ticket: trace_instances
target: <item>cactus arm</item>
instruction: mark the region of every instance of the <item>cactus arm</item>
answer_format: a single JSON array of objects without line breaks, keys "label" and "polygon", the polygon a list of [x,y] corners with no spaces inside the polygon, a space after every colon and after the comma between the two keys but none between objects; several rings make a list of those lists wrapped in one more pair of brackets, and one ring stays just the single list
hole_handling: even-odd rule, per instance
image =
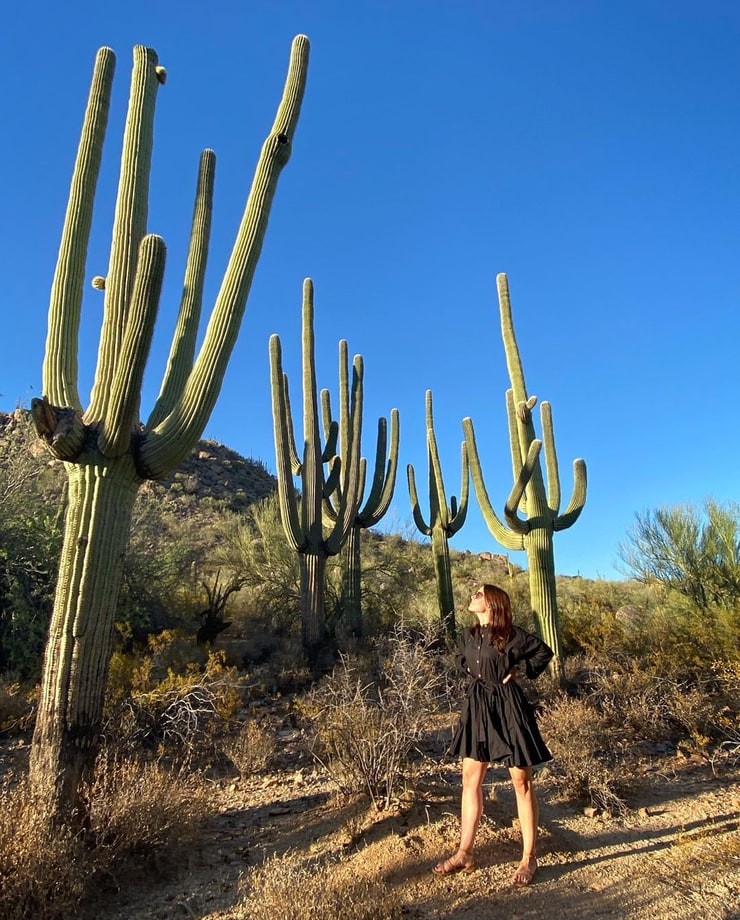
[{"label": "cactus arm", "polygon": [[375,526],[387,512],[394,492],[397,474],[399,441],[399,416],[398,409],[391,409],[390,445],[387,441],[387,423],[385,418],[378,419],[378,435],[373,483],[368,499],[359,514],[359,523],[365,528]]},{"label": "cactus arm", "polygon": [[93,204],[101,160],[115,66],[115,56],[110,48],[102,48],[97,53],[69,195],[59,252],[51,290],[46,347],[42,375],[44,395],[52,405],[72,408],[81,415],[82,409],[78,391],[78,339],[86,260],[93,213]]},{"label": "cactus arm", "polygon": [[137,426],[141,387],[152,338],[164,273],[166,250],[164,242],[159,236],[148,235],[142,241],[137,261],[137,269],[126,326],[116,373],[112,381],[110,399],[98,439],[98,446],[104,456],[111,458],[122,456],[129,448],[132,434]]},{"label": "cactus arm", "polygon": [[[367,462],[365,458],[360,457],[359,462],[359,475],[357,491],[357,505],[359,511],[359,506],[366,485],[367,467]],[[354,520],[353,525],[357,524],[357,520]]]},{"label": "cactus arm", "polygon": [[444,530],[448,529],[450,521],[450,510],[448,506],[441,469],[436,440],[433,432],[428,432],[430,475],[430,493],[431,519],[438,519]]},{"label": "cactus arm", "polygon": [[139,247],[146,230],[148,210],[147,203],[153,141],[153,125],[156,96],[159,83],[156,51],[139,45],[134,48],[134,62],[128,111],[124,138],[109,267],[105,285],[105,306],[96,370],[90,405],[84,419],[92,421],[107,418],[111,399],[112,382],[118,367],[136,269]]},{"label": "cactus arm", "polygon": [[425,522],[421,512],[416,485],[414,468],[412,464],[407,464],[407,474],[408,486],[413,518],[416,526],[419,531],[426,536],[431,536],[432,530],[430,525]]},{"label": "cactus arm", "polygon": [[529,533],[531,526],[529,520],[518,518],[517,511],[522,495],[534,472],[542,446],[542,441],[535,439],[531,444],[525,462],[506,502],[504,512],[508,524],[514,532],[523,535]]},{"label": "cactus arm", "polygon": [[[339,426],[337,422],[332,420],[331,411],[331,401],[328,389],[322,389],[321,394],[322,421],[324,429],[325,445],[322,455],[322,459],[324,463],[328,463],[337,453],[337,447],[339,431]],[[342,453],[341,448],[339,453]]]},{"label": "cactus arm", "polygon": [[160,393],[147,422],[147,428],[153,428],[167,416],[181,394],[188,376],[192,369],[203,299],[203,294],[211,227],[216,157],[213,151],[206,150],[201,153],[191,227],[191,232],[180,306],[176,328]]},{"label": "cactus arm", "polygon": [[513,390],[514,402],[517,406],[521,402],[526,401],[526,388],[521,359],[514,330],[507,275],[500,273],[496,278],[498,293],[502,334],[508,371]]},{"label": "cactus arm", "polygon": [[350,441],[350,382],[348,364],[348,344],[346,340],[340,340],[338,347],[339,355],[339,449],[342,456],[348,456]]},{"label": "cactus arm", "polygon": [[321,457],[327,462],[337,454],[337,445],[339,433],[339,424],[334,420],[330,425],[327,433],[324,450]]},{"label": "cactus arm", "polygon": [[461,529],[465,522],[467,515],[469,503],[469,462],[466,442],[464,440],[461,445],[461,491],[459,504],[455,503],[454,499],[451,499],[451,513],[447,531],[448,535],[452,536],[457,533]]},{"label": "cactus arm", "polygon": [[[290,424],[287,431],[288,437],[288,445],[292,474],[295,476],[300,476],[302,471],[302,459],[298,452],[295,440],[293,426]],[[287,375],[283,374],[283,393],[286,409],[286,414],[288,419],[293,419],[290,401],[289,390]]]},{"label": "cactus arm", "polygon": [[489,530],[495,539],[503,546],[508,549],[524,549],[523,537],[505,526],[497,516],[490,501],[484,481],[476,442],[473,423],[471,418],[464,418],[462,423],[469,459],[470,473],[478,503]]},{"label": "cactus arm", "polygon": [[323,491],[323,503],[324,513],[326,517],[333,521],[336,521],[337,510],[332,503],[331,499],[334,494],[340,488],[342,463],[341,465],[341,457],[337,455],[332,460],[329,465],[329,474],[326,478]]},{"label": "cactus arm", "polygon": [[354,526],[361,495],[360,487],[364,482],[364,465],[361,460],[361,437],[362,431],[364,366],[362,356],[356,355],[353,360],[353,367],[348,436],[348,455],[345,461],[346,465],[343,493],[335,524],[325,543],[327,553],[332,556],[338,553],[347,539],[350,529]]},{"label": "cactus arm", "polygon": [[552,529],[558,531],[566,529],[573,525],[578,518],[585,504],[587,489],[587,475],[586,464],[583,459],[579,458],[573,462],[574,486],[573,493],[568,506],[562,515],[555,518]]},{"label": "cactus arm", "polygon": [[513,478],[515,481],[518,476],[525,459],[526,455],[522,456],[521,443],[519,435],[516,406],[514,402],[514,396],[513,391],[510,387],[506,392],[506,404],[508,425]]},{"label": "cactus arm", "polygon": [[437,444],[433,426],[433,413],[432,394],[431,390],[426,390],[426,414],[427,440],[429,464],[429,486],[431,510],[430,520],[433,521],[438,518],[443,529],[448,530],[450,513],[447,503]]},{"label": "cactus arm", "polygon": [[169,415],[159,426],[148,432],[142,445],[141,460],[154,478],[163,475],[186,456],[192,444],[201,434],[218,396],[230,356],[235,343],[266,230],[271,205],[281,171],[289,158],[306,82],[310,42],[305,36],[297,36],[292,45],[290,63],[284,91],[272,129],[263,146],[236,240],[200,351],[181,397]]},{"label": "cactus arm", "polygon": [[332,419],[330,392],[326,389],[322,389],[320,396],[321,400],[322,420],[325,439],[325,446],[321,460],[329,465],[329,473],[324,484],[323,495],[323,509],[325,517],[332,522],[337,519],[337,508],[332,502],[332,496],[341,489],[341,458],[337,451],[337,443],[339,432],[338,423]]},{"label": "cactus arm", "polygon": [[317,406],[318,391],[316,378],[314,318],[314,289],[312,279],[306,278],[303,284],[302,313],[302,378],[304,447],[301,479],[302,483],[301,518],[303,531],[310,546],[319,548],[323,541],[321,504],[323,497],[323,466]]},{"label": "cactus arm", "polygon": [[[326,440],[328,440],[328,434],[330,426],[332,422],[331,397],[328,389],[322,388],[320,395],[322,422],[324,429],[324,435]],[[330,458],[325,457],[325,461]]]},{"label": "cactus arm", "polygon": [[558,516],[561,499],[561,492],[557,455],[555,446],[551,407],[549,402],[543,400],[540,409],[543,438],[545,463],[547,472],[547,499],[548,505],[554,517]]},{"label": "cactus arm", "polygon": [[[328,463],[337,453],[337,443],[339,438],[339,423],[332,420],[331,413],[331,400],[328,390],[321,390],[321,415],[324,428],[324,449],[321,454],[321,458],[324,463]],[[344,457],[344,445],[341,446],[338,452]]]},{"label": "cactus arm", "polygon": [[284,530],[293,550],[300,553],[305,549],[305,536],[301,528],[296,495],[293,485],[289,429],[292,425],[286,393],[285,378],[282,369],[281,345],[278,335],[272,335],[269,343],[271,378],[272,406],[274,422],[274,431],[279,503]]}]

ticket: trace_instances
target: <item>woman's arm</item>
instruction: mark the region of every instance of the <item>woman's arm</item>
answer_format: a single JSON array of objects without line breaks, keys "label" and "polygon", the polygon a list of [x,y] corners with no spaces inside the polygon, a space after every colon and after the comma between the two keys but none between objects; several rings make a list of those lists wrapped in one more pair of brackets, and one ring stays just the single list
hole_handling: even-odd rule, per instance
[{"label": "woman's arm", "polygon": [[459,643],[456,655],[456,663],[458,668],[466,674],[471,674],[467,662],[467,650],[466,645],[467,631],[465,631],[462,636]]},{"label": "woman's arm", "polygon": [[554,654],[551,648],[538,637],[535,634],[523,632],[523,638],[520,655],[525,664],[526,674],[528,678],[533,679],[537,677],[546,669]]}]

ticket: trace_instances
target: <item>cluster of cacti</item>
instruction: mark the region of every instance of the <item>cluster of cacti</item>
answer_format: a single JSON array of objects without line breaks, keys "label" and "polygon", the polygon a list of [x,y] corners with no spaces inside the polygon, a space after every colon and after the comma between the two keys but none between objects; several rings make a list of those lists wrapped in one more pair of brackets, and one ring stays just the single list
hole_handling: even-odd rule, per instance
[{"label": "cluster of cacti", "polygon": [[[363,385],[363,361],[359,355],[353,359],[352,381],[345,379],[347,409],[342,418],[342,438],[339,446],[339,424],[334,421],[328,421],[326,442],[322,447],[315,363],[313,285],[310,279],[306,279],[303,288],[302,317],[303,455],[297,452],[286,376],[283,372],[281,343],[277,334],[270,337],[270,357],[272,400],[279,499],[283,526],[290,545],[299,555],[301,579],[301,615],[303,648],[310,663],[315,663],[325,637],[325,574],[327,558],[340,552],[356,520],[362,493],[363,467],[360,456],[361,440]],[[326,535],[323,524],[324,500],[337,493],[336,512]],[[293,485],[293,475],[300,478],[302,488],[299,500]]]},{"label": "cluster of cacti", "polygon": [[[397,409],[391,409],[390,444],[389,445],[387,420],[383,417],[378,419],[378,432],[372,485],[366,501],[362,506],[366,476],[366,460],[361,459],[360,505],[348,535],[344,553],[341,591],[343,614],[348,634],[360,637],[363,631],[361,580],[361,530],[376,526],[389,509],[395,486],[399,445],[399,417]],[[350,405],[347,343],[343,339],[339,346],[339,432],[340,456],[347,456],[349,449],[351,409]],[[348,487],[345,467],[334,492],[326,497],[324,506],[325,516],[330,520],[337,520],[341,508],[342,498]],[[321,391],[322,409],[325,437],[329,438],[333,423],[329,391],[325,389]]]},{"label": "cluster of cacti", "polygon": [[454,603],[448,540],[460,530],[466,519],[468,507],[469,475],[468,453],[465,441],[461,445],[462,465],[460,499],[459,506],[453,495],[448,506],[444,487],[438,449],[433,425],[432,392],[426,391],[426,428],[429,474],[430,515],[428,524],[424,519],[419,504],[413,465],[407,465],[408,484],[413,516],[417,528],[431,539],[441,626],[450,639],[454,637],[456,629]]},{"label": "cluster of cacti", "polygon": [[284,94],[260,156],[239,231],[199,354],[194,358],[208,242],[215,156],[207,151],[201,161],[184,290],[174,342],[160,396],[146,424],[139,421],[140,388],[152,336],[164,270],[165,248],[162,238],[146,233],[155,98],[165,75],[153,50],[136,46],[108,273],[94,285],[105,290],[102,332],[90,406],[84,411],[78,392],[78,338],[86,256],[114,70],[114,55],[108,48],[98,52],[71,188],[51,297],[43,379],[44,399],[33,401],[32,414],[38,430],[56,457],[64,460],[69,479],[69,501],[56,595],[46,652],[41,696],[31,755],[31,780],[50,817],[82,819],[81,781],[93,762],[100,728],[116,604],[136,491],[143,480],[163,477],[188,455],[200,436],[216,400],[238,331],[261,247],[279,174],[289,158],[306,80],[309,46],[305,36],[294,39]]},{"label": "cluster of cacti", "polygon": [[[563,654],[559,631],[553,544],[553,533],[570,527],[577,519],[585,505],[587,482],[585,462],[581,459],[574,460],[574,489],[566,510],[560,514],[561,493],[550,403],[542,401],[541,406],[542,441],[536,439],[532,413],[538,397],[527,395],[519,351],[514,332],[506,274],[499,274],[497,278],[502,333],[511,386],[506,395],[512,465],[515,484],[505,505],[504,512],[508,527],[501,522],[492,507],[484,482],[471,418],[464,419],[463,426],[470,457],[472,477],[478,501],[489,529],[496,540],[508,549],[527,551],[531,603],[542,637],[554,650],[553,668],[561,681],[563,674]],[[543,443],[547,477],[547,488],[544,481],[539,456]]]}]

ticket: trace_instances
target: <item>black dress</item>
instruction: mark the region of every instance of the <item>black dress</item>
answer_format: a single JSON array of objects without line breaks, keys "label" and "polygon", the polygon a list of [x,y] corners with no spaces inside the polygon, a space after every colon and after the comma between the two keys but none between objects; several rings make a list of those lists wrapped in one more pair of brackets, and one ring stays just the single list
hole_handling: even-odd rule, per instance
[{"label": "black dress", "polygon": [[476,626],[465,630],[457,655],[458,663],[468,677],[460,719],[449,749],[451,755],[466,757],[482,762],[500,762],[506,766],[527,767],[550,761],[552,757],[540,734],[533,710],[514,678],[503,684],[503,679],[516,664],[524,663],[527,677],[532,679],[543,673],[554,653],[539,637],[515,626],[503,653],[490,644],[489,631]]}]

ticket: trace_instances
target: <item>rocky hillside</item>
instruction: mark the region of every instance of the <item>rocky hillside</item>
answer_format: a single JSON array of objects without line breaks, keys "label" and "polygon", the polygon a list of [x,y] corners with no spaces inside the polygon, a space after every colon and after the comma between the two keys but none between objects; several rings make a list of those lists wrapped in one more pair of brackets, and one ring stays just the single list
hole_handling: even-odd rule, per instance
[{"label": "rocky hillside", "polygon": [[[186,461],[168,478],[160,482],[145,484],[144,489],[167,493],[174,505],[187,513],[194,504],[237,512],[276,491],[277,481],[260,462],[245,458],[226,446],[210,440],[200,441]],[[60,485],[63,478],[61,463],[52,457],[35,435],[27,410],[17,410],[10,414],[0,412],[0,466],[7,468],[12,464],[33,465],[40,471],[46,469],[53,480],[59,479]]]}]

